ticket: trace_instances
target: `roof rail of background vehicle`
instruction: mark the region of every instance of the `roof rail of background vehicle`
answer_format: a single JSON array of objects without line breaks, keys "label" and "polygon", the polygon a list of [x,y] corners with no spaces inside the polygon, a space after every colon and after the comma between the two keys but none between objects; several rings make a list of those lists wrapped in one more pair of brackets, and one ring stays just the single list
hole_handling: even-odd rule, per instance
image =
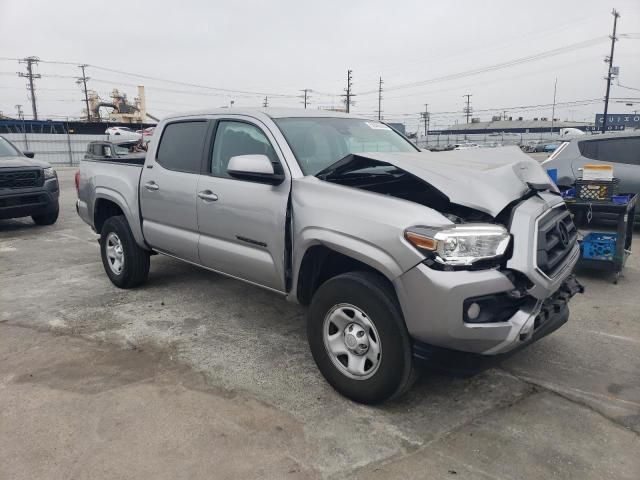
[{"label": "roof rail of background vehicle", "polygon": [[273,118],[308,117],[341,118],[356,118],[366,120],[375,121],[368,118],[360,116],[336,111],[298,108],[250,108],[234,107],[232,108],[212,108],[171,114],[163,118],[166,120],[197,116],[212,115],[244,115],[258,118],[263,117]]}]

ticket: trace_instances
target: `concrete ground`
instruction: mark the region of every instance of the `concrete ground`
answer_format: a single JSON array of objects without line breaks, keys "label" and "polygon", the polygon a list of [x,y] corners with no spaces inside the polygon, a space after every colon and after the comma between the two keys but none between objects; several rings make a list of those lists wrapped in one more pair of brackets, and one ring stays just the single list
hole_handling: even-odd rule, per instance
[{"label": "concrete ground", "polygon": [[592,272],[579,273],[588,293],[573,299],[571,320],[566,326],[498,367],[466,380],[425,373],[406,397],[376,408],[354,404],[335,393],[318,373],[305,342],[304,309],[265,291],[165,257],[153,257],[149,282],[138,290],[122,291],[111,285],[103,271],[95,235],[77,217],[74,207],[73,170],[62,169],[61,217],[54,227],[37,227],[28,219],[0,221],[0,479],[190,478],[301,478],[622,479],[640,479],[640,255],[632,255],[619,285]]}]

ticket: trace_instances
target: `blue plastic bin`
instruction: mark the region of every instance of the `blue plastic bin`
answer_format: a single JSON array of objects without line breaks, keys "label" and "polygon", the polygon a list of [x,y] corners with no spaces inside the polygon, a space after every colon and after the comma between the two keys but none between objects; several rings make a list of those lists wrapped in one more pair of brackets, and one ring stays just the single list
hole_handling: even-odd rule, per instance
[{"label": "blue plastic bin", "polygon": [[617,234],[613,233],[592,232],[583,238],[581,245],[582,257],[586,259],[603,260],[613,260],[615,255],[616,249]]}]

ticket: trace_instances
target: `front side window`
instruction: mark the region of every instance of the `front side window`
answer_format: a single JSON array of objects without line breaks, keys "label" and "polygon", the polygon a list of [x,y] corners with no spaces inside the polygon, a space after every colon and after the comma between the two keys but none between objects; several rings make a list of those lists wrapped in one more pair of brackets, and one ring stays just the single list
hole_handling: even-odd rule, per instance
[{"label": "front side window", "polygon": [[167,124],[163,132],[158,149],[156,161],[166,169],[190,173],[200,173],[203,148],[207,130],[207,121],[186,121]]},{"label": "front side window", "polygon": [[11,143],[10,143],[6,140],[4,138],[0,137],[0,157],[16,156],[20,155],[20,154],[17,149],[14,148]]},{"label": "front side window", "polygon": [[267,156],[274,166],[274,171],[278,172],[281,168],[275,152],[271,144],[263,132],[256,126],[248,123],[235,121],[220,121],[217,126],[211,164],[211,172],[214,176],[223,177],[230,177],[227,170],[230,159],[235,156],[254,154],[262,154]]},{"label": "front side window", "polygon": [[578,145],[581,155],[587,158],[600,161],[614,163],[619,163],[635,165],[640,165],[640,135],[639,137],[615,138],[581,141]]},{"label": "front side window", "polygon": [[419,150],[403,137],[391,128],[380,122],[349,118],[288,118],[274,119],[285,137],[305,175],[314,175],[339,160],[350,154],[366,152],[415,152]]}]

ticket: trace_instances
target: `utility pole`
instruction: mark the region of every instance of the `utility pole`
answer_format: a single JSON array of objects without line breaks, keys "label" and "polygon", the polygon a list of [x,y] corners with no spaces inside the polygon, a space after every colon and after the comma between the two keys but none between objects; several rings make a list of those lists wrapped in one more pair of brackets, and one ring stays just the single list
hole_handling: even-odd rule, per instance
[{"label": "utility pole", "polygon": [[608,64],[608,73],[606,78],[607,82],[605,98],[604,109],[604,113],[602,131],[604,134],[606,131],[609,99],[611,82],[613,75],[613,63],[615,43],[617,39],[616,34],[617,20],[621,15],[613,8],[612,13],[613,17],[614,15],[613,32],[610,38],[611,38],[611,48],[609,57],[606,60]]},{"label": "utility pole", "polygon": [[347,93],[341,96],[345,97],[345,107],[346,113],[350,113],[351,97],[355,96],[352,92],[352,70],[349,69],[347,73],[347,86],[345,90]]},{"label": "utility pole", "polygon": [[553,105],[552,110],[551,126],[550,135],[553,136],[554,121],[555,113],[556,100],[557,86],[557,77],[556,77],[554,85]]},{"label": "utility pole", "polygon": [[311,89],[304,89],[300,91],[304,92],[303,93],[302,97],[303,99],[304,109],[306,109],[309,101],[309,91],[310,93]]},{"label": "utility pole", "polygon": [[39,60],[38,57],[32,56],[18,61],[21,63],[25,63],[27,67],[27,73],[18,72],[18,76],[21,77],[28,78],[29,82],[28,87],[30,91],[32,107],[33,117],[34,120],[38,120],[36,100],[34,79],[42,78],[40,74],[33,74],[33,65],[38,63]]},{"label": "utility pole", "polygon": [[424,123],[425,148],[428,144],[428,131],[429,127],[430,115],[428,111],[428,104],[425,104],[425,111],[421,113],[421,118],[424,122]]},{"label": "utility pole", "polygon": [[23,136],[24,134],[25,149],[28,150],[29,146],[24,117],[24,115],[21,104],[17,104],[16,106],[15,104],[16,111],[17,109],[18,120],[21,120],[22,124]]},{"label": "utility pole", "polygon": [[85,69],[88,65],[84,64],[78,66],[82,71],[82,77],[77,78],[76,83],[78,84],[82,83],[85,100],[86,109],[87,115],[87,121],[90,122],[91,120],[91,114],[89,106],[88,94],[86,82],[90,79],[85,75]]},{"label": "utility pole", "polygon": [[382,95],[383,87],[382,89],[383,81],[381,76],[379,79],[378,99],[378,120],[382,119],[382,115],[381,105]]},{"label": "utility pole", "polygon": [[469,120],[472,110],[470,106],[470,98],[473,94],[466,94],[462,96],[467,98],[466,99],[466,106],[463,110],[463,114],[464,112],[466,116],[466,122],[468,125],[469,121]]},{"label": "utility pole", "polygon": [[269,97],[265,96],[263,104],[263,107],[266,108],[268,107],[268,98]]},{"label": "utility pole", "polygon": [[[463,109],[463,112],[466,116],[466,122],[468,125],[472,109],[470,105],[470,98],[473,94],[466,94],[462,96],[467,98],[466,99],[466,105]],[[465,134],[464,138],[466,142],[467,139],[467,129],[465,129]]]}]

